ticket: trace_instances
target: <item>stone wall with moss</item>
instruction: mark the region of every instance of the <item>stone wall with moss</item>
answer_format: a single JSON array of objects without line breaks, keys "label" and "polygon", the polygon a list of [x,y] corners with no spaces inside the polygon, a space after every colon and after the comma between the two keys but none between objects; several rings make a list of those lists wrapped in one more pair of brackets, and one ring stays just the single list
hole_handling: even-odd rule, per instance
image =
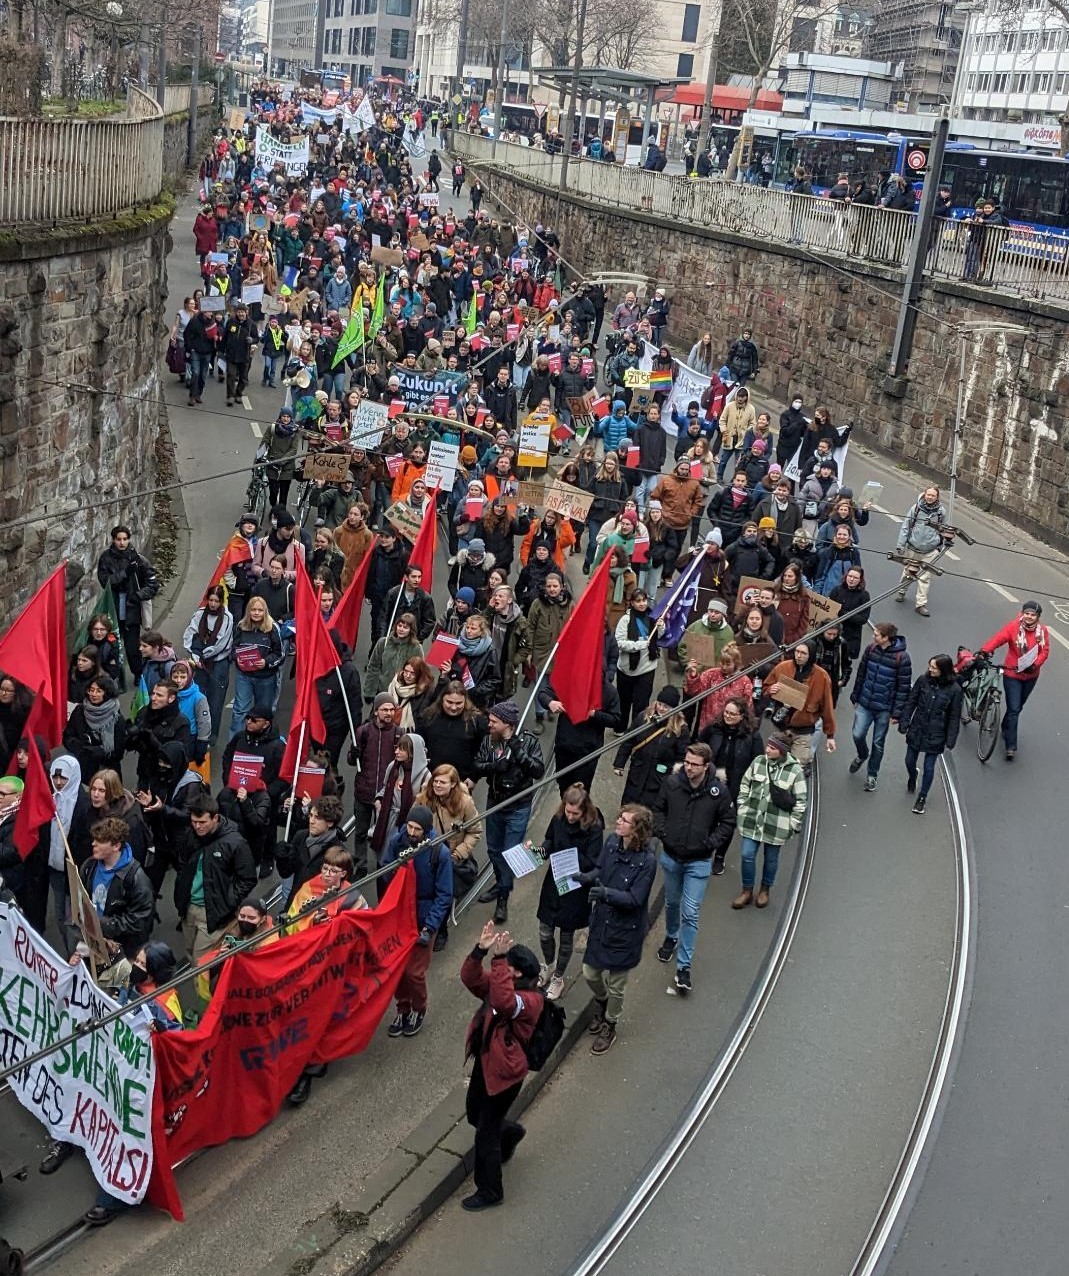
[{"label": "stone wall with moss", "polygon": [[128,522],[139,546],[151,544],[150,501],[135,495],[155,484],[157,438],[167,427],[161,383],[161,355],[165,342],[166,260],[173,203],[164,199],[154,206],[94,225],[0,234],[0,567],[5,583],[0,609],[1,630],[58,561],[67,558],[71,611],[81,614],[96,594],[95,563],[115,522]]},{"label": "stone wall with moss", "polygon": [[[187,112],[166,116],[164,126],[163,171],[165,184],[169,189],[177,190],[181,184],[187,168],[187,157],[189,118]],[[201,107],[198,113],[197,141],[194,150],[194,169],[199,166],[200,157],[207,151],[218,117],[217,107],[212,106]]]}]

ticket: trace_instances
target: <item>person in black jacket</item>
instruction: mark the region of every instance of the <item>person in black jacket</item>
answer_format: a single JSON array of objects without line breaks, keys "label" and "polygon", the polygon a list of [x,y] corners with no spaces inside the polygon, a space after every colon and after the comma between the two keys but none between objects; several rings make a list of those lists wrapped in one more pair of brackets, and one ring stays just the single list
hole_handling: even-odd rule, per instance
[{"label": "person in black jacket", "polygon": [[190,770],[181,745],[176,742],[162,744],[157,762],[156,775],[150,791],[141,791],[136,796],[146,823],[150,831],[155,853],[147,872],[157,899],[169,867],[177,869],[188,857],[192,849],[189,815],[191,804],[195,798],[209,794],[210,790],[196,771]]},{"label": "person in black jacket", "polygon": [[439,766],[447,763],[455,767],[462,781],[474,783],[476,754],[488,730],[486,719],[469,696],[462,680],[443,677],[439,681],[435,696],[417,715],[416,730],[423,738],[427,750],[428,766],[432,773]]},{"label": "person in black jacket", "polygon": [[620,699],[614,685],[603,677],[602,686],[602,707],[591,712],[586,719],[578,723],[571,721],[549,678],[538,691],[537,703],[544,709],[559,715],[554,743],[554,759],[556,772],[560,773],[578,763],[583,763],[561,775],[557,782],[561,792],[573,784],[581,784],[590,792],[600,758],[589,756],[603,747],[605,729],[622,730]]},{"label": "person in black jacket", "polygon": [[596,1037],[590,1052],[598,1056],[608,1051],[614,1043],[629,971],[639,964],[648,923],[648,902],[656,872],[652,813],[644,806],[630,803],[623,805],[615,823],[615,832],[607,840],[595,871],[579,875],[580,884],[588,887],[592,909],[582,972],[595,997],[595,1012],[588,1029]]},{"label": "person in black jacket", "polygon": [[121,771],[121,762],[126,750],[127,725],[118,700],[119,691],[114,681],[105,674],[100,674],[89,683],[82,703],[76,705],[69,718],[63,734],[63,746],[78,760],[82,776],[90,776],[101,770],[108,769]]},{"label": "person in black jacket", "polygon": [[656,801],[663,847],[660,862],[665,882],[666,937],[656,956],[664,963],[676,958],[675,986],[684,995],[691,990],[691,967],[702,901],[712,872],[722,872],[725,857],[736,827],[735,805],[725,783],[717,779],[712,769],[710,746],[700,742],[691,745],[685,754],[682,771],[667,778]]},{"label": "person in black jacket", "polygon": [[388,621],[395,611],[397,615],[408,612],[415,616],[417,636],[422,643],[435,631],[435,607],[432,595],[421,587],[423,573],[421,568],[414,566],[406,568],[403,581],[398,585],[390,589],[385,598],[384,621]]},{"label": "person in black jacket", "polygon": [[188,406],[201,403],[204,388],[216,348],[218,325],[214,314],[198,310],[190,319],[183,333],[183,344],[190,371]]},{"label": "person in black jacket", "polygon": [[781,414],[779,421],[779,432],[776,444],[776,461],[781,467],[785,465],[793,458],[799,447],[805,434],[808,423],[803,411],[803,400],[801,394],[795,394],[788,407]]},{"label": "person in black jacket", "polygon": [[125,652],[130,670],[135,679],[140,675],[142,667],[140,640],[143,604],[151,601],[159,591],[160,583],[156,572],[151,563],[132,546],[130,529],[124,525],[117,525],[111,529],[111,545],[101,554],[97,564],[97,578],[102,587],[111,586]]},{"label": "person in black jacket", "polygon": [[503,366],[498,369],[496,377],[493,381],[486,385],[483,392],[486,406],[494,420],[511,431],[516,429],[517,422],[518,402],[516,388],[511,384],[508,368]]},{"label": "person in black jacket", "polygon": [[323,795],[312,802],[308,809],[308,828],[297,832],[289,843],[279,842],[276,848],[276,864],[280,877],[292,879],[285,905],[288,909],[302,886],[318,875],[327,851],[332,845],[345,850],[345,835],[341,828],[344,818],[344,811],[340,799],[335,796]]},{"label": "person in black jacket", "polygon": [[350,734],[350,725],[354,731],[361,724],[362,690],[360,676],[347,646],[334,631],[330,631],[330,636],[338,653],[340,662],[338,668],[319,677],[316,682],[316,692],[326,729],[326,740],[322,742],[313,741],[313,748],[324,748],[330,757],[331,766],[337,771],[342,748]]},{"label": "person in black jacket", "polygon": [[190,958],[195,964],[202,954],[221,943],[224,930],[235,920],[238,908],[256,886],[257,874],[251,851],[232,822],[220,815],[218,804],[209,796],[200,796],[191,805],[192,852],[179,870],[174,887],[174,901],[186,940]]},{"label": "person in black jacket", "polygon": [[[763,753],[764,747],[759,726],[746,699],[728,699],[717,719],[710,723],[702,730],[699,739],[710,747],[711,762],[716,778],[726,785],[733,801],[737,801],[743,775],[752,761]],[[722,871],[723,863],[722,857],[713,867]]]},{"label": "person in black jacket", "polygon": [[137,789],[150,790],[157,779],[157,763],[163,744],[174,742],[181,746],[188,762],[193,750],[190,725],[177,700],[178,688],[169,681],[159,681],[152,689],[148,705],[141,709],[127,733],[127,747],[139,755],[137,767]]},{"label": "person in black jacket", "polygon": [[[912,812],[919,814],[925,813],[927,796],[932,784],[938,759],[944,750],[953,750],[959,733],[961,718],[962,689],[954,673],[954,662],[948,654],[939,654],[929,659],[926,673],[915,681],[910,691],[905,710],[899,722],[899,730],[906,738],[907,793],[917,793]],[[917,792],[917,763],[921,752],[924,756],[920,788]]]},{"label": "person in black jacket", "polygon": [[667,778],[681,766],[690,738],[689,726],[684,715],[677,711],[680,700],[680,689],[667,684],[657,693],[654,702],[642,716],[643,729],[640,735],[622,742],[613,760],[615,775],[624,776],[624,767],[628,767],[622,800],[651,806],[657,793]]},{"label": "person in black jacket", "polygon": [[369,571],[366,594],[371,606],[371,630],[373,642],[386,635],[391,610],[388,600],[401,583],[407,558],[407,551],[396,535],[395,529],[387,522],[379,528],[378,541],[373,549]]},{"label": "person in black jacket", "polygon": [[[151,884],[145,872],[134,858],[129,843],[129,829],[125,821],[111,817],[93,823],[91,828],[92,856],[80,869],[81,880],[100,919],[101,931],[116,962],[122,956],[132,958],[150,937],[153,922],[154,898]],[[128,970],[112,966],[107,973],[115,978],[102,980],[102,986],[116,987],[127,980]],[[80,937],[75,927],[72,948]]]},{"label": "person in black jacket", "polygon": [[234,401],[242,397],[247,387],[252,353],[260,341],[256,325],[249,317],[247,306],[239,302],[235,309],[234,316],[225,324],[220,341],[220,353],[226,360],[226,384],[227,406],[232,406]]}]

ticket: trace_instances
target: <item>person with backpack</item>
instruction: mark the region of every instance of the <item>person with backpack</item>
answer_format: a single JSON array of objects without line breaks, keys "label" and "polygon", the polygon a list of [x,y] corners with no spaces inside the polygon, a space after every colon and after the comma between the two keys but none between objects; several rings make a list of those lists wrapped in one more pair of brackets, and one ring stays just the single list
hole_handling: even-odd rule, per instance
[{"label": "person with backpack", "polygon": [[589,895],[592,908],[582,972],[595,997],[595,1013],[587,1030],[595,1037],[590,1053],[600,1056],[613,1046],[630,970],[639,964],[648,924],[648,902],[657,869],[653,845],[653,817],[649,808],[630,802],[621,807],[613,834],[607,838],[596,869],[578,876],[582,886],[590,886]]},{"label": "person with backpack", "polygon": [[[474,1129],[474,1193],[462,1199],[462,1208],[472,1213],[501,1204],[504,1198],[501,1170],[527,1132],[522,1125],[505,1119],[530,1068],[540,1069],[563,1032],[564,1011],[536,988],[539,972],[538,957],[527,947],[513,943],[508,932],[496,932],[493,920],[485,924],[478,942],[461,967],[461,982],[482,1003],[470,1022],[466,1038],[466,1057],[474,1060],[466,1097],[466,1119]],[[492,953],[489,973],[483,966],[487,952]]]}]

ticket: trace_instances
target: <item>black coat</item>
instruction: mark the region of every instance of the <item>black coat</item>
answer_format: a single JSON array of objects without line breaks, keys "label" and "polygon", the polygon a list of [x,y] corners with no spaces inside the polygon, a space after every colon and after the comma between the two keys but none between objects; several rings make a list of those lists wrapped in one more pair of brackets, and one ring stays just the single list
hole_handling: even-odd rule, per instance
[{"label": "black coat", "polygon": [[180,919],[184,920],[188,912],[192,888],[198,861],[202,862],[204,905],[208,929],[215,932],[235,918],[238,909],[257,885],[257,869],[250,849],[234,824],[221,815],[216,831],[206,838],[193,835],[191,855],[179,868],[174,889],[174,901]]},{"label": "black coat", "polygon": [[126,750],[127,722],[120,712],[114,727],[113,750],[109,753],[105,751],[99,735],[90,728],[86,722],[83,704],[78,704],[72,712],[63,733],[63,744],[70,754],[79,762],[82,776],[88,781],[98,770],[113,769],[121,773],[121,763]]},{"label": "black coat", "polygon": [[652,808],[654,798],[668,775],[672,774],[676,762],[681,764],[690,741],[686,731],[671,736],[664,728],[664,723],[659,726],[651,723],[645,727],[642,734],[634,740],[622,746],[617,755],[615,765],[622,766],[630,759],[622,797],[622,803],[635,802]]},{"label": "black coat", "polygon": [[[316,682],[316,692],[327,733],[340,732],[347,735],[350,715],[354,728],[361,724],[362,692],[359,672],[350,658],[346,656],[337,669],[323,675]],[[348,703],[348,715],[345,709]]]},{"label": "black coat", "polygon": [[[549,862],[542,882],[537,909],[537,918],[542,923],[568,932],[587,926],[590,912],[589,887],[582,887],[562,895],[558,893]],[[598,866],[603,850],[605,829],[600,817],[591,828],[584,830],[579,823],[570,824],[563,815],[555,815],[551,820],[542,843],[547,859],[550,854],[575,847],[578,851],[580,873],[593,872]]]},{"label": "black coat", "polygon": [[291,786],[280,778],[279,772],[285,752],[285,745],[277,728],[270,724],[262,733],[255,735],[245,730],[230,739],[223,753],[222,762],[222,780],[224,786],[228,786],[234,754],[238,751],[255,755],[265,759],[261,777],[273,801],[277,805]]},{"label": "black coat", "polygon": [[705,780],[698,788],[694,788],[684,773],[680,772],[668,778],[658,794],[654,808],[661,816],[660,834],[667,854],[681,863],[703,860],[726,851],[735,832],[736,816],[734,804],[726,785],[718,781],[710,770]]},{"label": "black coat", "polygon": [[496,654],[492,645],[485,652],[471,657],[459,656],[453,660],[449,674],[445,676],[447,680],[457,679],[463,681],[465,668],[474,684],[468,691],[469,697],[476,706],[484,710],[498,700],[502,682],[501,674]]},{"label": "black coat", "polygon": [[[558,719],[553,751],[557,759],[566,758],[573,761],[593,752],[604,745],[604,733],[607,728],[618,729],[620,725],[620,702],[617,690],[609,681],[602,681],[602,708],[589,717],[578,723],[573,723],[566,713],[562,712]],[[557,696],[550,682],[545,682],[537,695],[538,704],[545,710]]]},{"label": "black coat", "polygon": [[737,799],[742,777],[752,761],[763,753],[764,745],[759,729],[750,733],[741,722],[736,726],[711,723],[701,733],[699,739],[710,746],[712,753],[713,769],[725,771],[727,788],[733,799]]},{"label": "black coat", "polygon": [[803,412],[788,406],[779,418],[779,431],[776,448],[776,459],[781,466],[793,457],[803,439],[808,423]]},{"label": "black coat", "polygon": [[398,617],[407,612],[415,616],[417,635],[420,642],[425,641],[434,632],[436,619],[433,598],[427,590],[419,589],[411,598],[403,597],[405,589],[403,582],[390,590],[385,599],[385,609],[387,613]]},{"label": "black coat", "polygon": [[284,878],[292,875],[293,880],[286,907],[292,902],[301,886],[316,877],[322,867],[327,850],[333,847],[345,848],[344,834],[338,827],[331,827],[325,834],[322,841],[313,846],[309,846],[310,833],[306,830],[297,832],[289,843],[278,842],[275,853],[276,863],[280,877]]},{"label": "black coat", "polygon": [[481,742],[487,733],[487,720],[480,715],[470,719],[463,714],[457,717],[449,717],[438,705],[432,713],[429,706],[417,715],[417,730],[424,740],[427,752],[427,764],[432,772],[438,765],[451,764],[456,768],[463,781],[475,776],[475,757]]},{"label": "black coat", "polygon": [[608,898],[594,903],[591,914],[584,964],[600,970],[629,970],[638,965],[641,959],[643,943],[648,926],[648,901],[656,870],[656,858],[651,847],[634,850],[626,849],[614,833],[607,838],[597,870],[599,885],[608,888]]},{"label": "black coat", "polygon": [[919,752],[938,754],[954,748],[960,727],[962,690],[956,679],[945,685],[926,673],[915,681],[909,694],[905,712],[899,726],[900,733],[905,734],[908,745]]},{"label": "black coat", "polygon": [[[104,937],[119,943],[127,957],[133,957],[149,938],[152,929],[154,908],[154,892],[148,877],[136,860],[131,860],[129,864],[113,876],[109,884],[101,926]],[[92,883],[97,867],[97,860],[89,859],[79,869],[81,879],[88,893],[92,896]],[[75,930],[75,942],[81,937]]]},{"label": "black coat", "polygon": [[380,543],[373,548],[368,578],[366,596],[374,603],[381,604],[392,590],[398,586],[403,577],[407,556],[403,551],[399,543],[395,543],[394,548],[388,552]]},{"label": "black coat", "polygon": [[192,745],[190,725],[177,700],[161,709],[154,709],[150,704],[142,708],[127,733],[127,747],[139,755],[137,767],[137,785],[139,789],[149,789],[156,777],[156,764],[164,745],[174,743],[181,746],[186,763],[192,757]]}]

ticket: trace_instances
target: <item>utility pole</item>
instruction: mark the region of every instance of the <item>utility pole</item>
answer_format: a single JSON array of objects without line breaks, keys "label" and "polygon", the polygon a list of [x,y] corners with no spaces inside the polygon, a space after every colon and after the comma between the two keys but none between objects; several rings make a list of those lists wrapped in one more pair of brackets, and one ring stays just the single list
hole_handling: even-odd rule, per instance
[{"label": "utility pole", "polygon": [[197,150],[199,78],[202,32],[200,23],[195,26],[193,41],[193,55],[191,69],[191,84],[188,129],[187,156],[187,166],[192,167],[199,158]]},{"label": "utility pole", "polygon": [[582,65],[583,45],[587,12],[587,0],[580,0],[577,25],[576,44],[564,132],[564,141],[559,186],[560,191],[566,190],[568,168],[570,164],[572,136],[575,130],[575,113],[579,76]]},{"label": "utility pole", "polygon": [[695,159],[708,147],[712,124],[712,108],[717,72],[717,56],[722,14],[722,5],[718,2],[715,6],[709,37],[709,56],[703,105],[695,151]]},{"label": "utility pole", "polygon": [[163,107],[165,99],[166,83],[167,77],[166,36],[167,27],[165,22],[161,21],[159,31],[159,44],[157,54],[157,81],[156,96],[158,104]]},{"label": "utility pole", "polygon": [[496,88],[493,118],[493,137],[491,158],[495,160],[502,119],[502,100],[504,95],[503,80],[504,56],[507,24],[508,0],[500,0],[501,6],[501,18],[499,34],[499,45],[496,62]]}]

